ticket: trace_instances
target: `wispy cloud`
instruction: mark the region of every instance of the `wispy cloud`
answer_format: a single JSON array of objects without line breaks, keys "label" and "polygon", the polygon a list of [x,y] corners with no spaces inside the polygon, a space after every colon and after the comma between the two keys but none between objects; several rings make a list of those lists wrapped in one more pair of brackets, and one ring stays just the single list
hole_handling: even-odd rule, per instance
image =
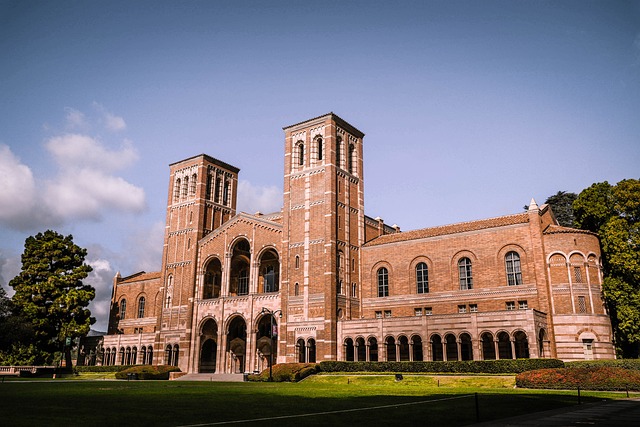
[{"label": "wispy cloud", "polygon": [[[0,181],[5,185],[0,195],[0,223],[10,228],[23,231],[60,225],[72,220],[100,220],[105,212],[114,211],[136,213],[141,212],[146,206],[144,190],[120,177],[117,172],[132,166],[137,160],[138,155],[132,143],[127,140],[122,141],[119,147],[113,148],[99,139],[84,133],[68,133],[51,137],[44,146],[58,167],[56,176],[36,179],[31,168],[25,164],[5,145],[0,145]],[[83,113],[67,107],[65,119],[68,127],[90,127]]]},{"label": "wispy cloud", "polygon": [[125,120],[121,117],[114,114],[106,110],[104,106],[99,103],[93,102],[93,106],[96,111],[101,115],[101,121],[106,129],[112,132],[118,132],[122,131],[126,129],[126,124]]},{"label": "wispy cloud", "polygon": [[280,210],[283,203],[282,190],[275,186],[270,186],[266,187],[254,185],[248,181],[240,180],[238,186],[238,210],[250,213],[258,211],[265,213],[275,212]]}]

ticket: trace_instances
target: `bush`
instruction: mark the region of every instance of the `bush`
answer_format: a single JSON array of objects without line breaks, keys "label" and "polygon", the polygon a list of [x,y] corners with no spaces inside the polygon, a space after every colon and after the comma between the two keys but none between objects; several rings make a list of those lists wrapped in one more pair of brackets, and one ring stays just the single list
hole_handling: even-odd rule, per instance
[{"label": "bush", "polygon": [[106,366],[74,366],[74,373],[90,372],[99,373],[106,373],[119,372],[137,365],[110,365]]},{"label": "bush", "polygon": [[319,370],[323,372],[387,372],[392,373],[396,372],[411,373],[415,372],[426,373],[474,373],[507,374],[518,373],[534,369],[563,367],[565,363],[556,359],[504,359],[502,360],[468,361],[433,361],[411,362],[356,362],[334,361],[324,361],[319,364]]},{"label": "bush", "polygon": [[640,370],[640,359],[618,359],[616,360],[590,360],[569,362],[565,363],[565,368],[593,368],[610,367],[614,367],[633,370]]},{"label": "bush", "polygon": [[[316,363],[285,363],[273,365],[272,370],[273,382],[296,382],[301,380],[310,375],[315,374],[318,370]],[[252,374],[248,376],[248,381],[269,381],[269,367],[258,374]]]},{"label": "bush", "polygon": [[516,376],[516,386],[526,388],[567,389],[574,389],[579,387],[585,390],[627,390],[640,391],[640,371],[613,367],[601,366],[603,367],[589,368],[579,367],[535,370],[521,373]]},{"label": "bush", "polygon": [[140,380],[169,380],[169,372],[180,372],[179,368],[175,366],[163,365],[156,366],[148,365],[136,365],[127,369],[117,372],[115,376],[118,379],[128,379],[130,374],[135,376],[133,377]]}]

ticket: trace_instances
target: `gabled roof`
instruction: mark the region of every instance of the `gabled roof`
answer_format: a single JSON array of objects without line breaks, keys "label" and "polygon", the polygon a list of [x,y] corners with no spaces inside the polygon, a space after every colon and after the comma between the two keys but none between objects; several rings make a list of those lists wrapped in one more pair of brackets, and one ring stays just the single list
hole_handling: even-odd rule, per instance
[{"label": "gabled roof", "polygon": [[597,233],[586,230],[577,229],[558,225],[549,225],[543,232],[543,234],[557,234],[570,233],[577,234],[575,233],[582,234],[587,234],[597,236]]},{"label": "gabled roof", "polygon": [[271,228],[278,232],[282,232],[282,224],[278,222],[272,221],[261,216],[248,214],[244,212],[241,212],[233,217],[216,229],[201,239],[199,243],[201,245],[221,234],[234,225],[242,221],[255,224],[262,225],[267,228]]},{"label": "gabled roof", "polygon": [[363,138],[365,134],[354,126],[349,123],[332,112],[310,119],[291,125],[283,127],[283,130],[285,130],[303,125],[329,117],[331,117],[336,123],[347,131],[359,138]]},{"label": "gabled roof", "polygon": [[481,220],[465,222],[454,224],[408,231],[383,235],[368,242],[363,246],[372,246],[398,242],[434,237],[487,229],[519,224],[524,224],[529,222],[529,217],[528,213],[520,213],[511,215]]},{"label": "gabled roof", "polygon": [[161,272],[155,272],[147,273],[142,271],[126,277],[119,281],[118,284],[123,284],[143,281],[148,280],[159,279],[161,275]]}]

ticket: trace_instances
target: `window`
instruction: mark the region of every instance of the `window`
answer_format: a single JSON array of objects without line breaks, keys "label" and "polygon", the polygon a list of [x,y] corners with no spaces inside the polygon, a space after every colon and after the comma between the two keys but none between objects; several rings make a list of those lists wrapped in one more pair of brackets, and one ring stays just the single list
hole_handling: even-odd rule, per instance
[{"label": "window", "polygon": [[469,306],[469,310],[471,313],[475,313],[478,312],[478,308],[477,304],[470,304]]},{"label": "window", "polygon": [[189,179],[188,177],[184,177],[181,192],[181,196],[186,199],[188,192]]},{"label": "window", "polygon": [[336,165],[337,167],[341,167],[341,151],[342,139],[341,137],[337,137],[336,142]]},{"label": "window", "polygon": [[196,188],[197,174],[193,174],[191,179],[190,182],[190,187],[189,192],[192,196],[196,194]]},{"label": "window", "polygon": [[246,295],[248,294],[249,282],[249,275],[247,269],[243,269],[239,272],[238,281],[238,295]]},{"label": "window", "polygon": [[375,315],[376,319],[381,319],[382,317],[382,311],[375,311]]},{"label": "window", "polygon": [[392,317],[392,313],[391,310],[385,310],[384,313],[384,317],[386,318],[390,318]]},{"label": "window", "polygon": [[295,260],[295,267],[297,270],[300,266],[300,259],[299,255],[296,255]]},{"label": "window", "polygon": [[174,186],[174,201],[178,201],[180,197],[181,180],[182,179],[178,178],[175,183]]},{"label": "window", "polygon": [[145,298],[146,297],[142,296],[139,298],[138,305],[138,318],[143,318],[145,314]]},{"label": "window", "polygon": [[229,189],[229,182],[225,180],[224,185],[223,199],[223,203],[224,205],[228,205]]},{"label": "window", "polygon": [[462,313],[460,314],[466,313],[466,305],[458,305],[458,313]]},{"label": "window", "polygon": [[352,292],[351,296],[354,298],[358,297],[357,296],[357,285],[356,283],[352,283]]},{"label": "window", "polygon": [[294,294],[295,296],[299,296],[299,284],[297,283],[295,283],[294,288]]},{"label": "window", "polygon": [[348,172],[354,175],[355,171],[355,146],[352,144],[350,144],[349,147],[348,160],[347,158],[348,168]]},{"label": "window", "polygon": [[342,280],[338,280],[337,285],[337,294],[340,295],[342,294]]},{"label": "window", "polygon": [[278,290],[277,281],[277,274],[275,270],[274,266],[267,266],[264,270],[264,292],[274,292]]},{"label": "window", "polygon": [[384,267],[379,269],[377,274],[378,278],[378,297],[385,297],[389,296],[388,279],[388,270]]},{"label": "window", "polygon": [[215,183],[214,201],[215,203],[219,203],[220,197],[221,184],[221,180],[220,178],[216,178]]},{"label": "window", "polygon": [[323,142],[322,138],[318,138],[316,144],[317,142],[317,156],[318,160],[323,160]]},{"label": "window", "polygon": [[122,299],[120,303],[120,320],[122,320],[126,318],[126,299]]},{"label": "window", "polygon": [[416,265],[416,277],[417,293],[421,294],[422,293],[428,293],[429,289],[428,288],[428,268],[426,263],[421,262]]},{"label": "window", "polygon": [[355,258],[352,258],[351,267],[351,271],[354,272],[355,272]]},{"label": "window", "polygon": [[424,310],[424,314],[427,315],[432,315],[432,307],[425,307]]},{"label": "window", "polygon": [[459,274],[460,290],[468,290],[473,288],[472,269],[472,264],[470,258],[464,257],[458,261]]},{"label": "window", "polygon": [[171,303],[173,288],[173,277],[174,276],[170,275],[167,279],[167,287],[165,299],[165,308],[167,308],[171,307]]},{"label": "window", "polygon": [[506,302],[506,310],[515,310],[515,302],[511,301],[510,302]]},{"label": "window", "polygon": [[423,313],[422,308],[415,308],[414,311],[414,315],[417,316],[422,316]]},{"label": "window", "polygon": [[522,284],[522,277],[521,272],[520,257],[517,252],[511,251],[505,256],[506,268],[507,280],[509,286],[520,285]]},{"label": "window", "polygon": [[304,164],[304,144],[300,141],[297,146],[298,165],[301,166],[305,165]]},{"label": "window", "polygon": [[582,274],[581,269],[579,266],[575,266],[574,268],[574,272],[575,282],[578,283],[582,283]]},{"label": "window", "polygon": [[578,296],[578,312],[581,313],[586,313],[586,301],[584,296]]},{"label": "window", "polygon": [[528,304],[526,300],[521,300],[523,301],[518,301],[518,305],[519,309],[524,310],[528,308]]}]

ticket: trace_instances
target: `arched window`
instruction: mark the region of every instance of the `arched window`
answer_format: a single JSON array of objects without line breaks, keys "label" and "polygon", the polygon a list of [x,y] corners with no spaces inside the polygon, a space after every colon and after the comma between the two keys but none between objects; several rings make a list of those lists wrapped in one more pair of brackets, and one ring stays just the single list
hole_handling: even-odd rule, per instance
[{"label": "arched window", "polygon": [[388,270],[384,266],[378,270],[377,274],[378,282],[378,297],[385,297],[389,296]]},{"label": "arched window", "polygon": [[196,188],[197,174],[193,174],[190,181],[190,187],[189,191],[190,195],[194,196],[196,192]]},{"label": "arched window", "polygon": [[223,197],[223,204],[226,206],[228,206],[229,200],[229,181],[225,180],[224,184]]},{"label": "arched window", "polygon": [[317,146],[317,159],[319,160],[323,160],[323,142],[322,138],[318,137],[316,142]]},{"label": "arched window", "polygon": [[186,198],[188,193],[189,179],[188,177],[184,177],[182,185],[181,193],[181,197]]},{"label": "arched window", "polygon": [[126,299],[122,299],[120,303],[120,310],[119,308],[120,314],[120,320],[124,320],[126,317],[126,303],[127,305]]},{"label": "arched window", "polygon": [[300,259],[299,255],[296,255],[295,260],[295,267],[297,270],[300,266]]},{"label": "arched window", "polygon": [[265,268],[264,277],[264,292],[274,292],[278,291],[277,274],[273,265],[270,265]]},{"label": "arched window", "polygon": [[151,346],[148,347],[147,360],[147,364],[151,365],[153,361],[153,347]]},{"label": "arched window", "polygon": [[355,146],[352,144],[349,145],[349,150],[347,162],[348,164],[348,168],[347,168],[349,173],[354,174],[355,172]]},{"label": "arched window", "polygon": [[294,294],[295,296],[299,296],[299,284],[297,283],[295,283],[294,288]]},{"label": "arched window", "polygon": [[131,364],[135,365],[136,363],[137,365],[137,347],[133,347],[131,351]]},{"label": "arched window", "polygon": [[336,142],[336,166],[340,168],[341,167],[341,163],[342,147],[341,148],[342,143],[342,139],[341,137],[337,137]]},{"label": "arched window", "polygon": [[173,366],[178,366],[179,356],[179,347],[176,343],[173,348]]},{"label": "arched window", "polygon": [[507,253],[505,257],[506,267],[507,280],[509,286],[520,285],[522,284],[522,279],[520,257],[518,253],[513,251]]},{"label": "arched window", "polygon": [[466,257],[459,259],[458,264],[459,274],[460,290],[465,290],[472,289],[473,287],[472,268],[472,264],[470,259]]},{"label": "arched window", "polygon": [[316,344],[314,339],[310,338],[307,343],[308,353],[308,363],[315,363],[316,361]]},{"label": "arched window", "polygon": [[351,295],[353,298],[357,298],[357,285],[356,283],[352,283],[352,290]]},{"label": "arched window", "polygon": [[426,263],[421,262],[416,265],[416,279],[417,293],[429,293],[428,282],[428,268]]},{"label": "arched window", "polygon": [[165,349],[165,364],[168,365],[172,365],[172,355],[173,357],[172,347],[171,345],[167,345]]},{"label": "arched window", "polygon": [[138,318],[143,318],[145,315],[145,298],[146,297],[142,296],[139,298],[138,305]]},{"label": "arched window", "polygon": [[297,150],[298,164],[299,166],[303,166],[304,164],[304,144],[300,141],[297,146],[296,149]]},{"label": "arched window", "polygon": [[180,197],[181,181],[181,179],[179,178],[177,179],[176,180],[174,186],[174,201],[178,201]]},{"label": "arched window", "polygon": [[301,338],[297,340],[296,345],[297,350],[298,354],[298,362],[301,363],[305,363],[306,361],[306,348],[304,340]]}]

